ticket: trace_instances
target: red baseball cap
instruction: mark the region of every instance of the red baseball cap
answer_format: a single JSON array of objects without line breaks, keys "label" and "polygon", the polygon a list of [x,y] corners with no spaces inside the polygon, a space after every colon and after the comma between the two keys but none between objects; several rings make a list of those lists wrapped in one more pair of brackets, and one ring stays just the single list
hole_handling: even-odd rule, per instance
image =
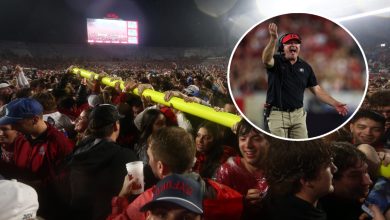
[{"label": "red baseball cap", "polygon": [[300,43],[301,43],[301,39],[299,35],[294,33],[292,33],[285,35],[282,39],[282,44],[288,43],[287,42],[292,40],[296,40]]}]

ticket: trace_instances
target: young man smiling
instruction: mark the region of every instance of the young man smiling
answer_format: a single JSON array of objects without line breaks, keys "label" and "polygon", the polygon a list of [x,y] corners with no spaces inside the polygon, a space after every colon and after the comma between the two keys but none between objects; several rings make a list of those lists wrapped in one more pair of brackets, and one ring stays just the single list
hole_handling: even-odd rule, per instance
[{"label": "young man smiling", "polygon": [[258,131],[242,118],[237,127],[237,134],[239,142],[239,148],[242,156],[230,157],[226,163],[222,164],[216,174],[216,180],[221,183],[231,187],[241,193],[244,197],[244,219],[254,219],[258,210],[258,208],[263,197],[266,193],[268,188],[264,174],[264,165],[269,147],[269,141],[270,137]]},{"label": "young man smiling", "polygon": [[382,138],[384,134],[385,130],[385,122],[386,120],[384,116],[372,110],[360,109],[355,115],[351,121],[350,125],[350,129],[352,137],[352,143],[356,145],[365,144],[372,145],[377,151],[384,150],[384,143]]}]

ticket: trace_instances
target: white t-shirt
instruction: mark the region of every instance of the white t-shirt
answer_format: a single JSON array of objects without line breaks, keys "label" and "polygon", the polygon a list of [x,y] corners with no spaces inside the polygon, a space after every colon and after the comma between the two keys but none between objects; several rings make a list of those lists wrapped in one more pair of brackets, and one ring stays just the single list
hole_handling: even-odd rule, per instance
[{"label": "white t-shirt", "polygon": [[44,114],[43,117],[44,121],[45,121],[54,126],[58,129],[60,130],[64,129],[67,131],[72,130],[74,126],[70,118],[67,116],[57,111],[49,114]]}]

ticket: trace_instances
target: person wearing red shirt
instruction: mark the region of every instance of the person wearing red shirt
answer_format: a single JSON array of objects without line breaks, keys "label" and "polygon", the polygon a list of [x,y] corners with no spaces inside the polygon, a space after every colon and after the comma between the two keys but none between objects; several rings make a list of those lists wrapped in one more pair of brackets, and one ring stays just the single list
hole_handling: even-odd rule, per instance
[{"label": "person wearing red shirt", "polygon": [[[22,98],[11,101],[6,107],[6,115],[0,118],[0,125],[11,125],[12,129],[20,132],[25,135],[18,136],[13,144],[13,160],[10,166],[2,166],[0,172],[7,178],[16,178],[27,183],[35,188],[40,196],[41,212],[45,209],[50,210],[50,201],[43,202],[45,195],[51,194],[46,191],[48,184],[57,177],[56,169],[66,156],[72,152],[74,146],[72,142],[64,136],[64,134],[43,120],[43,107],[39,102],[31,98]],[[44,212],[41,217],[45,217]],[[13,172],[17,170],[21,172]]]},{"label": "person wearing red shirt", "polygon": [[231,157],[216,171],[216,181],[217,181],[234,189],[241,193],[245,197],[244,208],[244,219],[253,219],[257,216],[256,212],[264,195],[266,194],[268,187],[264,174],[264,165],[269,147],[270,143],[269,144],[270,137],[258,131],[247,122],[245,120],[241,120],[238,124],[237,128],[237,132],[239,143],[239,147],[242,157],[239,156]]},{"label": "person wearing red shirt", "polygon": [[0,125],[5,125],[10,124],[14,130],[21,132],[25,136],[18,136],[15,141],[14,150],[14,162],[17,167],[27,169],[39,176],[41,180],[54,176],[56,165],[68,154],[73,150],[73,144],[64,135],[64,134],[45,122],[42,117],[43,109],[42,105],[34,99],[28,98],[24,98],[11,101],[6,108],[6,115],[0,118]]},{"label": "person wearing red shirt", "polygon": [[206,121],[199,126],[195,139],[196,151],[196,161],[194,166],[193,171],[200,174],[204,178],[215,178],[216,171],[221,164],[225,163],[228,158],[237,154],[233,148],[229,146],[222,145],[222,139],[221,128],[216,124],[212,122]]},{"label": "person wearing red shirt", "polygon": [[12,163],[13,159],[13,144],[15,140],[20,134],[20,133],[12,129],[11,125],[0,125],[0,150],[1,154],[0,161],[2,163]]}]

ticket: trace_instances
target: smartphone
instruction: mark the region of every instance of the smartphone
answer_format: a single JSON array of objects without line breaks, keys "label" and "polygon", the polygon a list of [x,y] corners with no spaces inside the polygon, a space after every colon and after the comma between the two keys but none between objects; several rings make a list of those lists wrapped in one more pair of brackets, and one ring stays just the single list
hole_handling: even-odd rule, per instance
[{"label": "smartphone", "polygon": [[369,209],[368,207],[370,204],[374,204],[378,206],[382,213],[384,213],[389,209],[390,205],[390,179],[385,178],[383,177],[379,177],[375,183],[373,187],[369,193],[362,206],[363,211],[364,211],[372,217],[373,217],[372,213]]}]

